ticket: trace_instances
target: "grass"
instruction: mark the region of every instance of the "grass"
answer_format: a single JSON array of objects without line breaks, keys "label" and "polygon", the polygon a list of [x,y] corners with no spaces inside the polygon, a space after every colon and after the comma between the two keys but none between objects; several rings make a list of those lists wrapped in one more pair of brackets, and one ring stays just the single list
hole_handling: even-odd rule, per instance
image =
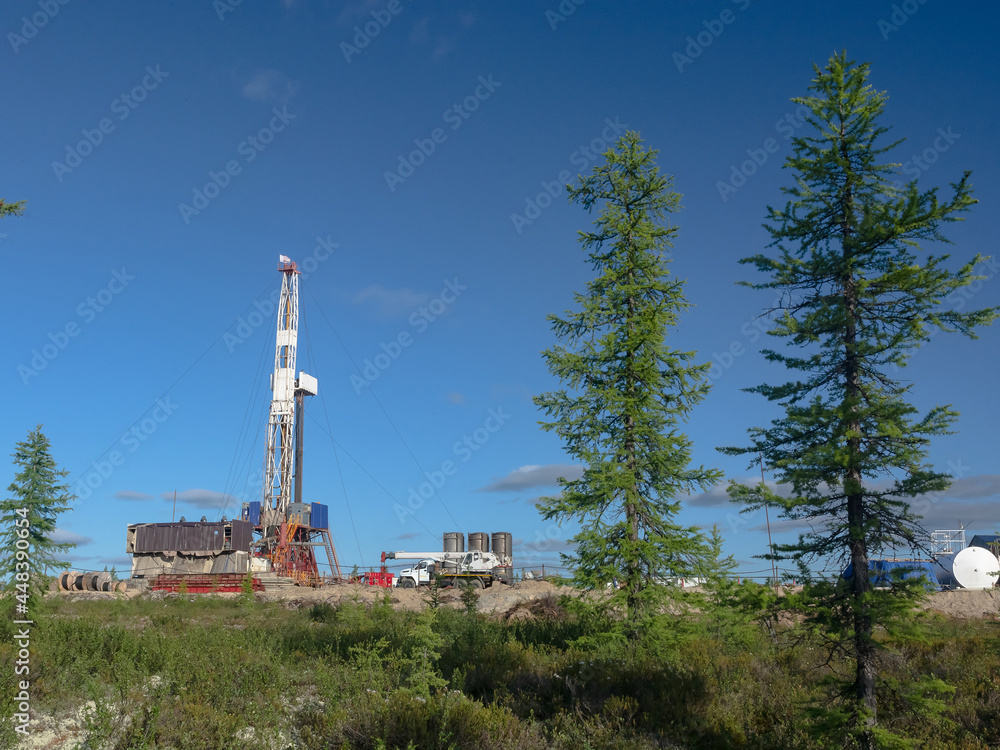
[{"label": "grass", "polygon": [[[323,605],[288,611],[275,604],[206,597],[181,597],[164,600],[92,601],[45,600],[32,633],[32,710],[51,714],[96,702],[88,720],[89,746],[123,748],[419,748],[744,748],[779,749],[836,747],[817,728],[813,708],[837,703],[825,679],[851,664],[828,661],[818,644],[791,639],[749,622],[689,621],[668,647],[645,643],[629,648],[597,638],[608,623],[568,614],[549,602],[542,614],[508,623],[456,609],[396,613],[387,603]],[[884,660],[879,722],[926,748],[985,748],[1000,745],[1000,630],[996,621],[930,619],[921,641],[895,643]],[[9,717],[15,677],[6,669],[0,675],[0,705]],[[13,662],[11,624],[0,621],[0,663]],[[10,727],[4,724],[0,747],[12,743]],[[936,705],[938,712],[913,710],[922,701]],[[666,618],[661,626],[669,630],[677,623]]]}]

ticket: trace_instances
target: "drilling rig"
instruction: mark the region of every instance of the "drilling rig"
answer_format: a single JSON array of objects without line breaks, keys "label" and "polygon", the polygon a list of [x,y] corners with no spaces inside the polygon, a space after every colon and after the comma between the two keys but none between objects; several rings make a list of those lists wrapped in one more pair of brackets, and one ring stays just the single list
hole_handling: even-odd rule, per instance
[{"label": "drilling rig", "polygon": [[340,578],[341,574],[328,524],[327,505],[302,503],[305,397],[318,394],[318,380],[302,371],[296,376],[296,356],[299,315],[299,270],[289,257],[280,255],[278,269],[283,277],[278,307],[274,366],[270,381],[272,396],[269,411],[262,500],[243,504],[243,519],[251,523],[258,538],[255,542],[255,564],[306,585],[317,585],[321,579],[314,548],[324,545],[333,576]]}]

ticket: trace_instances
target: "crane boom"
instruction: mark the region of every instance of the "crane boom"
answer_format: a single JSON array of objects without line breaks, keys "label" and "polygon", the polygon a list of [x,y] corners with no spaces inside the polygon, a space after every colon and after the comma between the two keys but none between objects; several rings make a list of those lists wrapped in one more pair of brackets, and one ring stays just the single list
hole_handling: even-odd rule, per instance
[{"label": "crane boom", "polygon": [[448,561],[460,561],[464,559],[467,553],[465,552],[444,552],[440,551],[430,552],[415,552],[398,551],[394,552],[384,552],[384,559],[414,560],[427,559],[431,559],[439,562]]}]

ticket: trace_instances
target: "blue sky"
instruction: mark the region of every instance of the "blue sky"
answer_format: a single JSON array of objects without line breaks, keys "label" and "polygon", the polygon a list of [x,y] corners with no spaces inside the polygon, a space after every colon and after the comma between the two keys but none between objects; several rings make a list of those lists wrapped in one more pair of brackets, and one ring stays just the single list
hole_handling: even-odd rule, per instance
[{"label": "blue sky", "polygon": [[[574,530],[542,521],[533,503],[574,467],[555,436],[541,431],[531,396],[556,387],[538,353],[554,342],[545,315],[566,310],[592,274],[575,237],[594,218],[565,199],[557,184],[589,171],[624,128],[638,130],[683,197],[671,271],[687,280],[688,311],[669,341],[714,362],[712,391],[687,424],[697,462],[721,468],[729,479],[754,476],[742,460],[719,455],[715,447],[743,443],[747,429],[778,415],[764,400],[740,389],[783,376],[757,354],[763,340],[753,321],[771,300],[734,284],[751,272],[736,262],[767,244],[760,223],[791,177],[781,166],[802,123],[790,98],[805,94],[816,64],[841,49],[872,66],[871,84],[890,93],[885,123],[905,142],[892,154],[905,177],[945,188],[969,168],[980,205],[948,230],[956,260],[995,252],[1000,185],[997,154],[997,9],[990,3],[890,2],[569,2],[234,0],[140,4],[39,0],[4,3],[0,13],[4,139],[0,198],[28,201],[26,216],[0,221],[0,249],[8,271],[0,444],[12,447],[40,422],[80,499],[60,521],[60,538],[79,542],[72,561],[82,569],[123,563],[126,523],[169,521],[176,489],[178,518],[232,516],[241,501],[258,498],[274,333],[269,304],[280,284],[279,252],[304,267],[299,364],[320,382],[306,422],[306,500],[327,503],[341,561],[371,567],[382,550],[439,549],[443,531],[511,531],[517,566],[554,563]],[[1000,525],[995,433],[999,328],[974,341],[940,335],[918,352],[906,372],[919,408],[950,402],[962,415],[955,434],[934,441],[930,461],[958,479],[950,492],[918,501],[930,527],[992,532]],[[705,527],[716,522],[745,573],[765,569],[763,515],[738,516],[721,487],[689,500],[682,519]],[[1000,304],[995,265],[968,298],[951,301],[966,307]],[[433,497],[402,512],[427,473],[440,484]]]}]

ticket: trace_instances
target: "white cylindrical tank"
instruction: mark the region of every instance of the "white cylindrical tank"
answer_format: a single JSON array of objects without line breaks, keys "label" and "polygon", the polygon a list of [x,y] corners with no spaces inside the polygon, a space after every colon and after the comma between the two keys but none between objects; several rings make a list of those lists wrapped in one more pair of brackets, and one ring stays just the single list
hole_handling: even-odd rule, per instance
[{"label": "white cylindrical tank", "polygon": [[968,547],[952,555],[942,555],[937,558],[937,571],[939,580],[942,585],[948,585],[971,589],[990,589],[996,584],[1000,570],[1000,561],[989,550],[979,547]]}]

